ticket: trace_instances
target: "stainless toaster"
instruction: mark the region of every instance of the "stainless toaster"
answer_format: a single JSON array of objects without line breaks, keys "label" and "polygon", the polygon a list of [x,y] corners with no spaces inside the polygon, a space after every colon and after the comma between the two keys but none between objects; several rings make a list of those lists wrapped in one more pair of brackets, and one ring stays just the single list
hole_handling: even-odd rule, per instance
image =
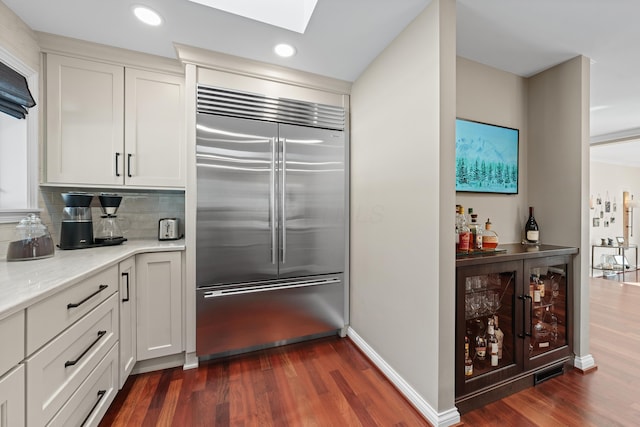
[{"label": "stainless toaster", "polygon": [[175,240],[180,238],[179,229],[179,218],[164,218],[159,220],[158,235],[158,240]]}]

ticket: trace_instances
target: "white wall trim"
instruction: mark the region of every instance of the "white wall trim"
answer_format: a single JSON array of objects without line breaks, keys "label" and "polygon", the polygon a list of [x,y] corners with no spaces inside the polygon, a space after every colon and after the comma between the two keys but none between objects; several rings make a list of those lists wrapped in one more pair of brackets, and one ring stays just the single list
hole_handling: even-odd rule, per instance
[{"label": "white wall trim", "polygon": [[574,356],[574,367],[584,372],[594,368],[597,366],[595,360],[591,354],[583,356]]},{"label": "white wall trim", "polygon": [[382,372],[429,422],[435,426],[440,427],[450,426],[460,422],[460,415],[458,411],[455,407],[446,411],[439,413],[431,407],[431,405],[408,383],[349,326],[347,335],[356,345]]},{"label": "white wall trim", "polygon": [[38,211],[38,186],[39,182],[38,173],[39,158],[38,153],[39,123],[39,73],[27,65],[19,58],[6,49],[0,46],[0,61],[13,69],[25,77],[32,96],[36,102],[36,106],[32,107],[25,118],[27,126],[27,202],[28,206],[21,206],[20,209],[12,210],[5,210],[0,215],[0,222],[11,222],[17,217],[21,217],[25,210],[33,211]]}]

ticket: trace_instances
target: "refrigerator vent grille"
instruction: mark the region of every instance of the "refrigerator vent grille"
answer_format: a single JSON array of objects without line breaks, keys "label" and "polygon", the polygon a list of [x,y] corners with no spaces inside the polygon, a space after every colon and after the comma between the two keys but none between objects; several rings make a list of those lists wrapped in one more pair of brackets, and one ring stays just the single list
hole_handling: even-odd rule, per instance
[{"label": "refrigerator vent grille", "polygon": [[282,98],[274,98],[256,94],[241,92],[225,89],[198,85],[197,94],[197,112],[202,113],[244,118],[290,124],[337,130],[345,130],[345,108]]}]

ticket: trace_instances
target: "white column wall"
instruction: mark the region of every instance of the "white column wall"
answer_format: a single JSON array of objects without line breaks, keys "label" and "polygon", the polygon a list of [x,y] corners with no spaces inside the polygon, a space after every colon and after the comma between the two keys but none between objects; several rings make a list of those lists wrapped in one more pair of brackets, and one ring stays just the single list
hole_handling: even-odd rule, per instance
[{"label": "white column wall", "polygon": [[454,189],[455,49],[455,0],[434,0],[373,62],[353,85],[351,98],[351,328],[436,411],[435,418],[457,417],[457,411],[453,408],[454,386],[453,358],[455,261],[453,239],[443,239],[454,227],[453,207],[455,203]]}]

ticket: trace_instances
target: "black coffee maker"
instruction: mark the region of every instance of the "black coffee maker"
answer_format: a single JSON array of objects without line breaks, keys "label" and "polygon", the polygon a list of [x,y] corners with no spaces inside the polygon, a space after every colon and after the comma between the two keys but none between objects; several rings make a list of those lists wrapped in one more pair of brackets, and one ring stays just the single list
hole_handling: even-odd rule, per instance
[{"label": "black coffee maker", "polygon": [[94,195],[90,193],[78,192],[68,192],[61,195],[65,204],[61,226],[60,241],[59,245],[60,249],[77,249],[91,247],[94,245],[93,231],[93,223],[90,205]]}]

